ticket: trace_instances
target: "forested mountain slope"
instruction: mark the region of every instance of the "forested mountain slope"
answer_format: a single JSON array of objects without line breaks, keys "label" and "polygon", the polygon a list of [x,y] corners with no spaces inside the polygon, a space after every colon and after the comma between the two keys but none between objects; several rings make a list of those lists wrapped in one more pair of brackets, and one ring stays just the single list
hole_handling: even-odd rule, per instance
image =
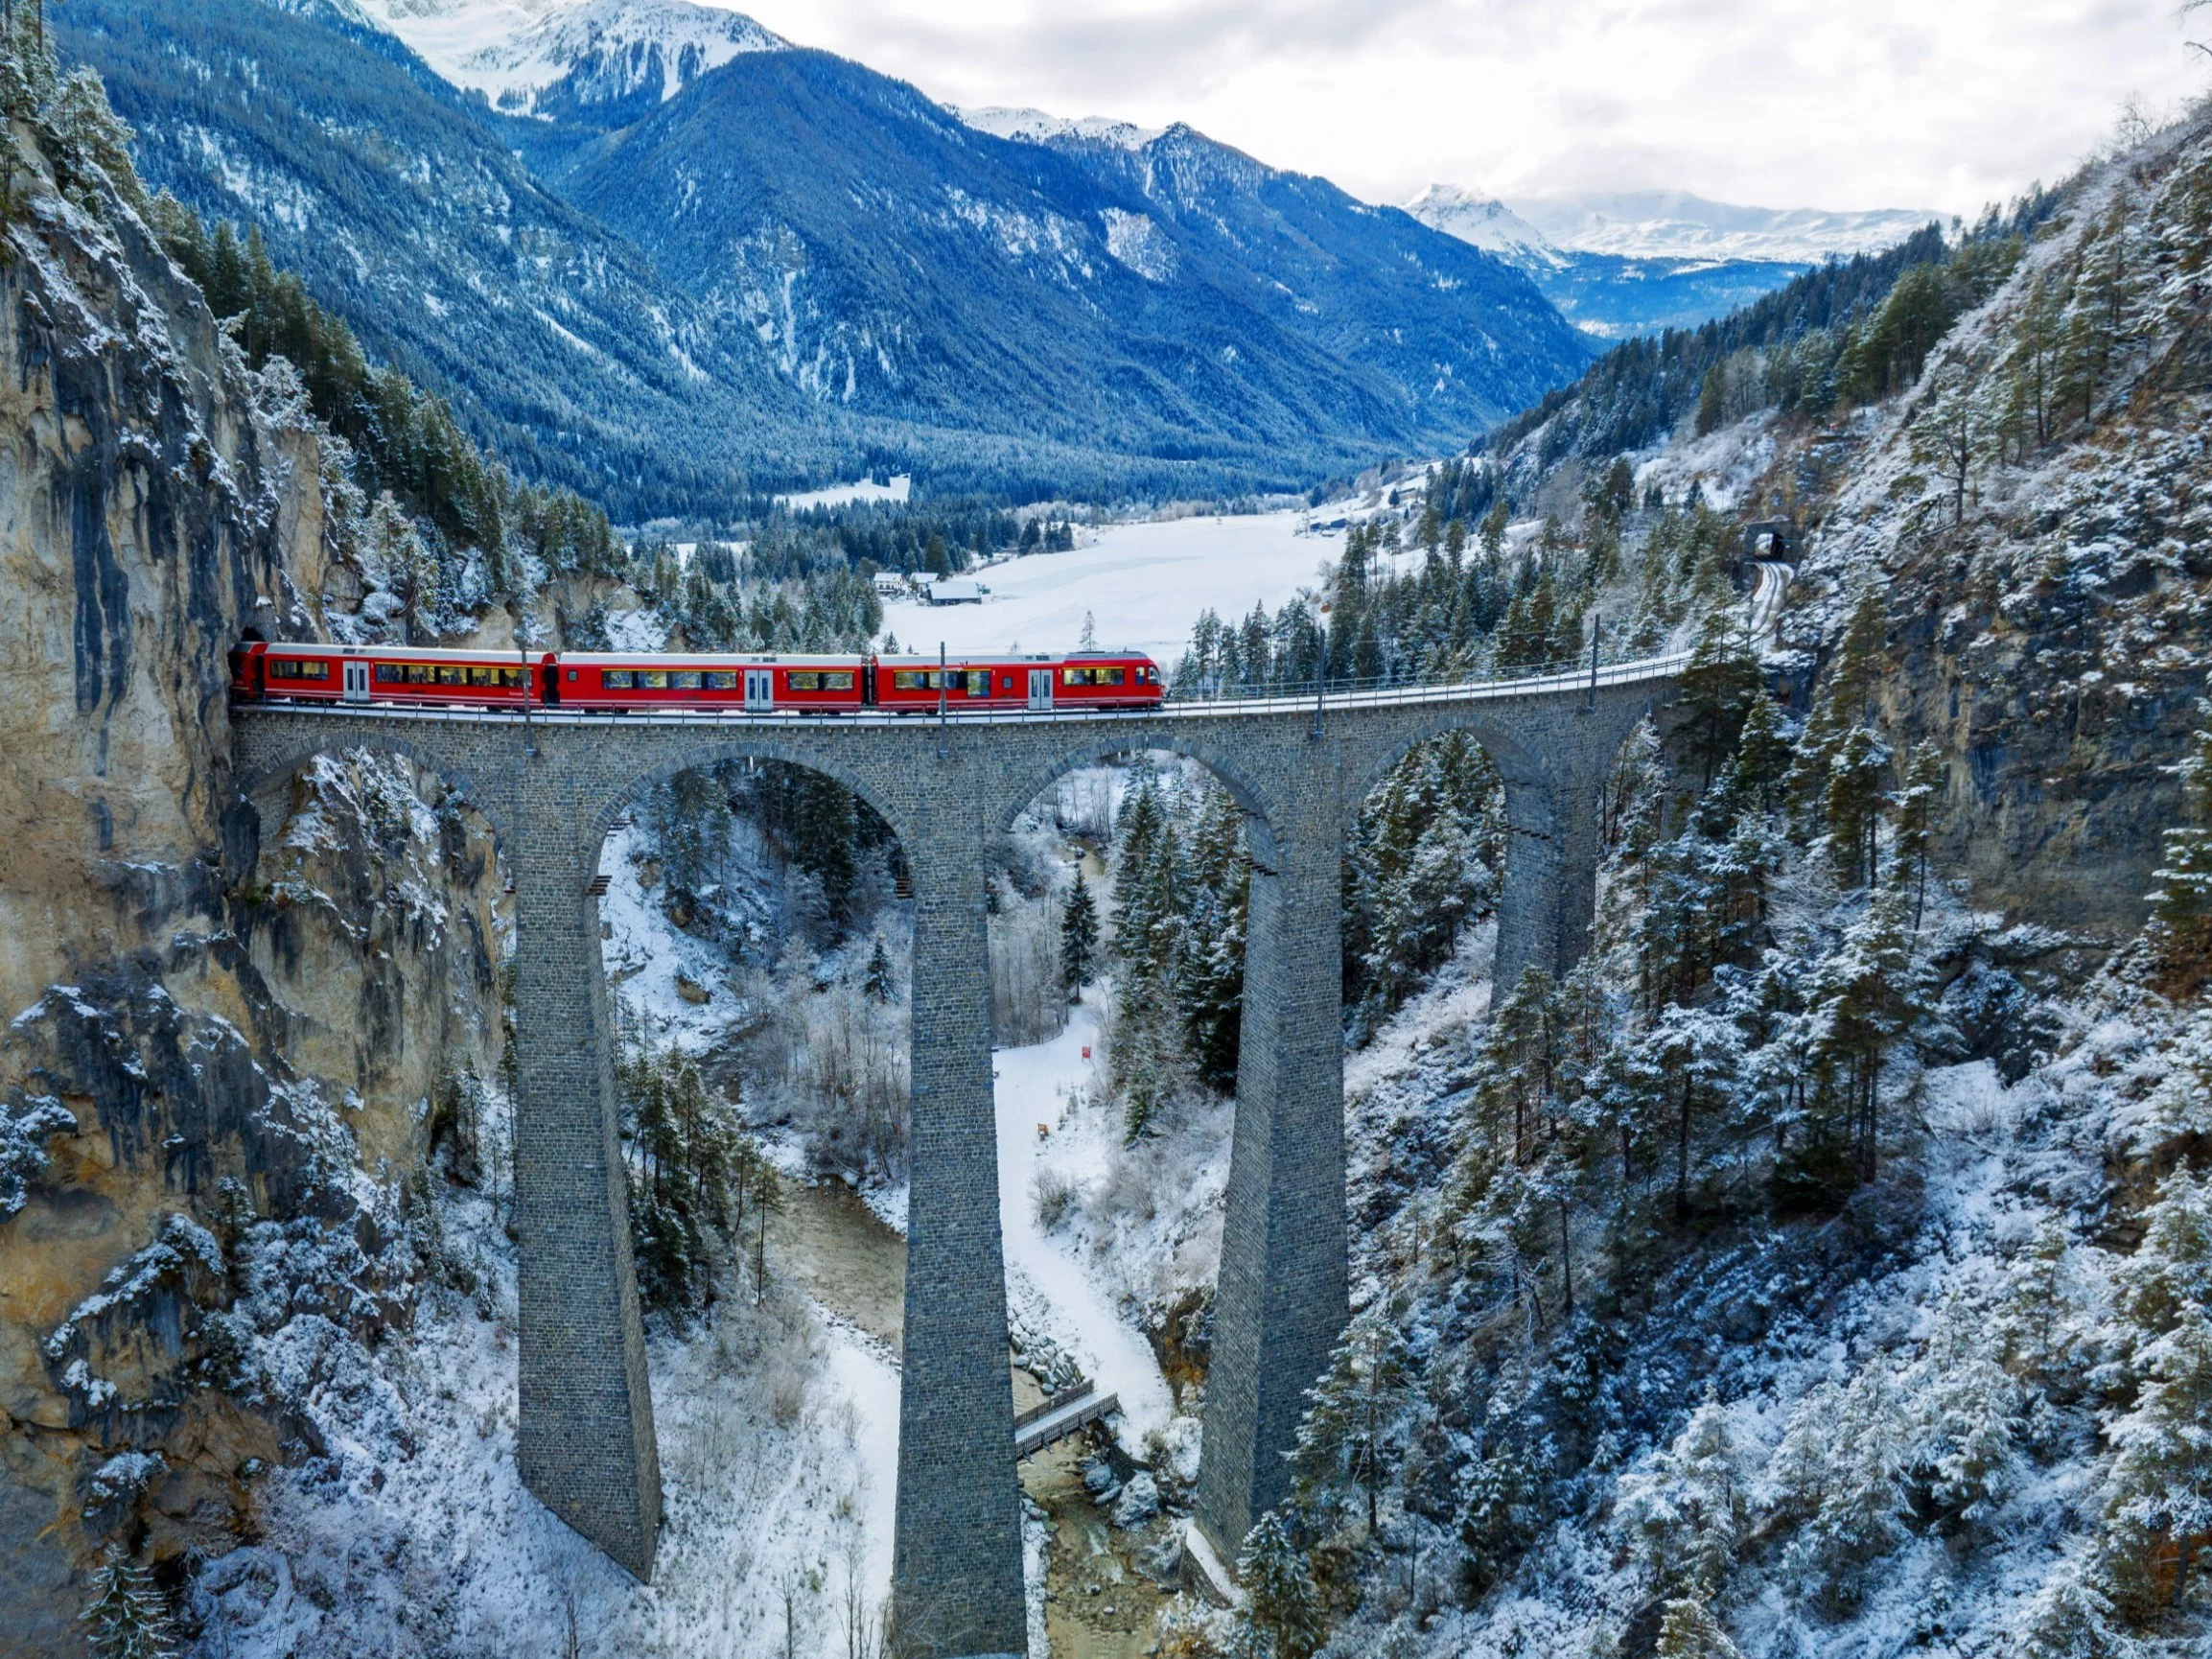
[{"label": "forested mountain slope", "polygon": [[[1447,468],[1416,509],[1431,524],[1508,494],[1550,522],[1514,540],[1561,587],[1693,635],[1679,702],[1622,754],[1605,803],[1607,855],[1591,950],[1569,974],[1497,987],[1481,1025],[1427,991],[1396,1011],[1347,1076],[1358,1314],[1302,1428],[1295,1504],[1246,1542],[1244,1609],[1185,1615],[1163,1652],[1663,1655],[1665,1659],[1926,1653],[2026,1659],[2138,1659],[2202,1652],[2212,1602],[2202,1564],[2212,1507],[2212,1177],[2206,1173],[2212,846],[2201,496],[2212,114],[2205,111],[2087,169],[2033,215],[1921,258],[1834,326],[1735,337],[1660,442],[1595,468],[1528,427],[1499,470]],[[1804,559],[1780,650],[1755,651],[1729,591],[1751,519]],[[1409,892],[1418,859],[1374,863],[1347,892]],[[1364,966],[1389,964],[1397,926],[1377,928]]]},{"label": "forested mountain slope", "polygon": [[826,54],[786,50],[741,19],[663,4],[565,11],[471,74],[529,117],[502,115],[447,82],[344,0],[218,0],[187,10],[89,0],[62,16],[65,47],[107,74],[118,109],[141,129],[145,172],[205,215],[262,224],[276,256],[354,324],[370,350],[451,396],[470,427],[532,476],[589,488],[619,519],[724,510],[749,488],[898,468],[940,489],[978,487],[1033,496],[1205,493],[1293,486],[1489,423],[1580,368],[1590,348],[1520,273],[1400,214],[1367,209],[1322,182],[1275,173],[1184,130],[1162,138],[1153,170],[1177,181],[1172,197],[1041,148],[977,133],[906,85]]},{"label": "forested mountain slope", "polygon": [[833,466],[828,450],[809,450],[810,413],[749,349],[731,350],[669,293],[640,250],[542,188],[487,128],[481,111],[351,9],[316,0],[281,8],[250,0],[150,8],[123,0],[91,0],[55,14],[63,52],[101,70],[120,112],[140,131],[135,152],[150,185],[168,188],[204,216],[261,227],[277,263],[304,273],[314,295],[348,319],[370,351],[452,398],[471,428],[533,478],[578,486],[617,515],[702,506],[744,492],[763,430],[774,432],[796,471]]}]

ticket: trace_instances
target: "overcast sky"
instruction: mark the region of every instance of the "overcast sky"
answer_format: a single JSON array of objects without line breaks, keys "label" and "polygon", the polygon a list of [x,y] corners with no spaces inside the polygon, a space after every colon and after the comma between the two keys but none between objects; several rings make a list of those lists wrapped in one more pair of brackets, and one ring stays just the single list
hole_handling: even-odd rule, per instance
[{"label": "overcast sky", "polygon": [[[1109,115],[1154,127],[1180,119],[1273,165],[1324,175],[1369,199],[1399,201],[1432,180],[1509,195],[1597,188],[1670,187],[1754,205],[1970,211],[2037,178],[2054,179],[2107,137],[2128,100],[2164,110],[2208,84],[2204,58],[2186,50],[2176,0],[723,0],[801,44],[824,47],[911,81],[943,103],[1033,105],[1062,115]],[[2212,37],[2212,19],[2198,17],[2187,34]]]}]

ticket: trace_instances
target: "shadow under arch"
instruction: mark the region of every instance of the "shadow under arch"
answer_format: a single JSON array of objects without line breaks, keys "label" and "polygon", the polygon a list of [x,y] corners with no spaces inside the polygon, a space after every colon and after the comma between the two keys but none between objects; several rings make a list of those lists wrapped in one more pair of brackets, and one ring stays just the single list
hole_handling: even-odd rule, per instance
[{"label": "shadow under arch", "polygon": [[1170,730],[1153,728],[1093,738],[1061,752],[1041,769],[1024,774],[1009,789],[992,829],[998,833],[1008,832],[1021,813],[1063,777],[1083,767],[1146,752],[1173,753],[1196,761],[1220,783],[1246,816],[1249,851],[1255,861],[1269,868],[1276,862],[1276,827],[1281,809],[1247,772],[1214,745]]},{"label": "shadow under arch", "polygon": [[1437,738],[1458,733],[1474,739],[1509,786],[1547,787],[1557,781],[1556,770],[1542,754],[1518,740],[1500,723],[1475,711],[1444,709],[1434,713],[1399,732],[1391,742],[1376,750],[1360,774],[1347,780],[1344,798],[1349,822],[1409,753]]},{"label": "shadow under arch", "polygon": [[465,805],[489,822],[503,848],[512,830],[506,800],[499,793],[479,787],[473,775],[433,745],[419,744],[391,731],[365,723],[358,736],[349,732],[342,741],[326,733],[301,738],[248,772],[234,773],[233,785],[239,797],[252,806],[276,785],[292,778],[318,756],[363,750],[386,753],[403,758],[426,774],[437,777]]},{"label": "shadow under arch", "polygon": [[904,812],[895,809],[878,783],[827,757],[816,747],[782,743],[772,737],[741,736],[641,765],[582,807],[581,815],[594,833],[586,837],[586,845],[600,846],[627,806],[647,790],[687,771],[705,770],[733,760],[767,760],[810,772],[838,784],[863,803],[885,823],[901,845],[912,845],[912,832]]}]

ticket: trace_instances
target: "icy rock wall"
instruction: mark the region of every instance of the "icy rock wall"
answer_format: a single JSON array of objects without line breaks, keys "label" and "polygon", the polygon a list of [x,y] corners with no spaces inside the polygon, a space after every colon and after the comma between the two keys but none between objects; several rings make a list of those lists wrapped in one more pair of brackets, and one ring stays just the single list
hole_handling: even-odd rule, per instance
[{"label": "icy rock wall", "polygon": [[[1936,865],[1971,880],[1976,904],[2110,942],[2141,925],[2164,830],[2181,817],[2181,785],[2172,774],[2212,683],[2212,458],[2205,443],[2212,241],[2212,126],[2200,115],[2078,178],[2064,213],[2031,243],[2009,283],[1932,351],[1921,382],[1882,415],[1820,533],[1792,636],[1815,619],[1830,644],[1856,583],[1872,578],[1889,594],[1889,667],[1876,698],[1890,732],[1934,743],[1947,764]],[[1972,440],[1963,495],[1937,438],[1962,429]]]},{"label": "icy rock wall", "polygon": [[0,1589],[12,1654],[81,1653],[85,1570],[111,1540],[162,1563],[249,1532],[254,1467],[309,1450],[300,1417],[251,1374],[240,1297],[256,1275],[295,1278],[254,1301],[282,1319],[298,1309],[366,1333],[406,1315],[411,1265],[393,1192],[422,1157],[425,1099],[449,1068],[497,1066],[495,871],[483,825],[407,769],[334,760],[278,791],[258,815],[230,776],[225,652],[246,626],[297,638],[318,632],[330,524],[317,433],[270,399],[139,221],[111,196],[92,214],[61,197],[26,129],[8,132],[20,205],[0,239]]}]

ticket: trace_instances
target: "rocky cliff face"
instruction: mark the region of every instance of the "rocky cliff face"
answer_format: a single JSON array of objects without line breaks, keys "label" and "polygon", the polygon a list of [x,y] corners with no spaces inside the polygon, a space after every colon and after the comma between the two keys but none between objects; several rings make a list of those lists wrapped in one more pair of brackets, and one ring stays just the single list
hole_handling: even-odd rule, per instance
[{"label": "rocky cliff face", "polygon": [[2205,265],[2212,252],[2212,129],[2200,119],[2084,175],[2001,291],[1954,329],[1854,465],[1807,568],[1816,592],[1805,618],[1832,624],[1851,585],[1872,578],[1888,593],[1891,673],[1880,694],[1889,729],[1908,741],[1932,740],[1948,763],[1938,865],[1970,878],[1977,902],[2101,940],[2124,938],[2142,923],[2164,830],[2181,816],[2180,786],[2168,771],[2200,723],[2212,649],[2212,461],[2203,437],[2212,372]]},{"label": "rocky cliff face", "polygon": [[315,1328],[373,1336],[407,1314],[422,1263],[407,1202],[456,1074],[498,1067],[498,878],[488,830],[462,803],[400,763],[333,756],[249,804],[229,771],[225,651],[247,627],[294,638],[318,631],[335,535],[320,439],[284,385],[246,373],[203,303],[120,199],[102,190],[88,208],[61,193],[28,129],[15,129],[15,211],[0,243],[0,1588],[11,1652],[81,1652],[84,1570],[111,1541],[165,1565],[250,1532],[256,1469],[314,1448],[314,1430],[269,1370],[272,1344],[311,1352]]}]

